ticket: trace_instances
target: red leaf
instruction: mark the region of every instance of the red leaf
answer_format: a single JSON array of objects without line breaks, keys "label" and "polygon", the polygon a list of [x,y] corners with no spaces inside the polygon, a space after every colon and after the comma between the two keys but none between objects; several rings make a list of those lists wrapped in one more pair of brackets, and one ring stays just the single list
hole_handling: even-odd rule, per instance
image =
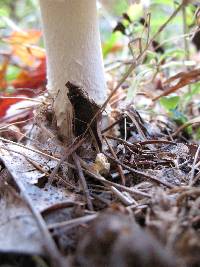
[{"label": "red leaf", "polygon": [[27,88],[36,89],[40,87],[44,87],[46,83],[46,60],[44,57],[42,60],[41,58],[40,64],[35,69],[31,71],[23,70],[21,72],[18,76],[17,79],[12,82],[12,85],[16,88]]}]

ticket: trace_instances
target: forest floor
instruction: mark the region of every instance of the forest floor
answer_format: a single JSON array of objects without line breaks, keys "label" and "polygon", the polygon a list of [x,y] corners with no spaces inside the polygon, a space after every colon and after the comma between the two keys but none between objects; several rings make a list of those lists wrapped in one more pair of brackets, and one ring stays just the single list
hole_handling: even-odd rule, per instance
[{"label": "forest floor", "polygon": [[[163,266],[181,266],[195,267],[200,266],[200,235],[199,231],[200,221],[200,191],[199,186],[200,170],[200,149],[198,145],[187,141],[188,135],[183,126],[178,127],[170,121],[164,122],[159,120],[160,115],[154,115],[152,120],[148,122],[147,116],[143,116],[130,105],[119,108],[118,103],[123,103],[119,96],[111,101],[112,111],[109,118],[109,126],[100,131],[99,121],[102,114],[105,120],[106,115],[102,113],[91,123],[91,111],[95,115],[98,110],[96,105],[82,93],[82,89],[69,84],[76,92],[78,103],[73,103],[76,117],[75,130],[74,134],[78,136],[72,145],[66,148],[56,137],[56,132],[52,123],[51,104],[42,105],[37,111],[37,121],[30,136],[34,133],[35,140],[29,139],[28,144],[23,142],[17,143],[1,136],[1,215],[0,246],[4,245],[5,252],[9,250],[26,254],[45,255],[57,266],[112,266]],[[45,266],[45,262],[37,257],[20,256],[16,254],[9,258],[11,266],[33,266]],[[7,262],[7,257],[3,254],[0,262]],[[87,116],[89,110],[88,121],[82,122],[82,118]],[[68,257],[66,262],[62,265],[64,255]]]}]

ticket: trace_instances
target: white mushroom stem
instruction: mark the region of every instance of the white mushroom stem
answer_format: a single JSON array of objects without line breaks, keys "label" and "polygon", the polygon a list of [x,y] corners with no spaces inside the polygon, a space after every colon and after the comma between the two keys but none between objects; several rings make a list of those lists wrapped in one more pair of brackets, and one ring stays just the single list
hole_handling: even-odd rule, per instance
[{"label": "white mushroom stem", "polygon": [[96,0],[39,0],[40,4],[43,28],[44,37],[47,55],[47,74],[48,82],[47,87],[50,94],[54,99],[54,108],[56,115],[58,125],[61,131],[64,136],[69,136],[69,127],[68,123],[71,118],[71,109],[67,95],[67,90],[65,86],[67,81],[77,84],[83,87],[88,93],[97,103],[102,104],[106,97],[106,90],[103,64],[99,29],[96,2]]}]

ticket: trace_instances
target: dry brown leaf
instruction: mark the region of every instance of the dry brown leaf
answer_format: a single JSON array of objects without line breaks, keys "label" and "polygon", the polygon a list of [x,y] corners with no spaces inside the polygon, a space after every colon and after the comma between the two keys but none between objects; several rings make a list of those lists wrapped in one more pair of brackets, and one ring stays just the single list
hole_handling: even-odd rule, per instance
[{"label": "dry brown leaf", "polygon": [[[166,81],[165,81],[164,85],[169,87],[168,88],[167,90],[166,90],[161,94],[160,95],[153,98],[153,101],[155,101],[164,96],[166,96],[177,91],[178,89],[183,88],[183,87],[197,82],[200,81],[200,70],[199,68],[188,72],[181,72],[170,78]],[[177,83],[174,85],[170,86],[170,84],[177,80]]]}]

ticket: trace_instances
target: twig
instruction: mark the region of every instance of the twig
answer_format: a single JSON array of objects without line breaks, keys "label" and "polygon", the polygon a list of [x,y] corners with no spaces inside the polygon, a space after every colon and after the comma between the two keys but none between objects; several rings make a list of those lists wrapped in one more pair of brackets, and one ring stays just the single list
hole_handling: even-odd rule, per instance
[{"label": "twig", "polygon": [[77,169],[78,174],[82,187],[84,193],[86,198],[87,204],[89,210],[94,210],[93,207],[93,206],[89,192],[89,191],[85,177],[83,173],[82,167],[81,166],[80,161],[76,153],[74,153],[73,152],[72,157],[74,161],[74,163]]},{"label": "twig", "polygon": [[[63,155],[56,166],[52,172],[49,177],[49,183],[53,183],[52,182],[60,167],[75,150],[76,152],[76,150],[85,140],[85,138],[79,139],[77,138],[72,145],[69,146],[65,151]],[[68,166],[70,166],[69,164]]]},{"label": "twig", "polygon": [[11,126],[25,123],[32,120],[32,118],[31,118],[21,121],[16,122],[7,124],[0,127],[0,131],[4,130],[5,129],[6,129]]},{"label": "twig", "polygon": [[128,198],[117,189],[113,186],[111,186],[111,190],[117,197],[125,206],[129,206],[134,204],[138,204],[137,203],[133,198],[130,199]]},{"label": "twig", "polygon": [[[127,113],[130,118],[135,125],[135,126],[137,130],[140,135],[140,137],[142,140],[143,141],[148,141],[148,140],[141,126],[140,125],[139,120],[138,122],[136,115],[135,117],[133,113],[132,115],[132,112],[127,111]],[[155,148],[154,145],[150,144],[148,145],[147,145],[149,149],[153,149],[152,150]]]},{"label": "twig", "polygon": [[143,139],[143,141],[147,141],[147,138],[143,130],[140,126],[140,124],[135,117],[133,113],[132,115],[132,112],[127,111],[127,114],[132,121],[134,123],[137,130],[140,135],[141,139]]},{"label": "twig", "polygon": [[[130,199],[126,197],[123,193],[119,191],[116,187],[118,187],[117,184],[113,183],[109,181],[105,180],[105,178],[99,175],[97,175],[89,171],[88,172],[85,170],[87,174],[93,178],[97,179],[102,182],[104,181],[107,186],[108,186],[110,191],[126,206],[132,205],[134,203],[138,203],[132,198]],[[87,168],[86,163],[85,165],[84,161],[81,161],[82,165],[86,168]],[[127,187],[123,186],[119,189],[125,188]],[[129,191],[127,190],[122,190],[127,192]],[[133,192],[133,191],[131,192],[132,194]],[[130,191],[128,192],[130,193]]]},{"label": "twig", "polygon": [[141,147],[139,143],[130,143],[127,141],[125,141],[125,140],[118,137],[113,136],[109,135],[104,135],[106,138],[115,140],[120,142],[126,146],[131,148],[133,151],[137,152],[139,151]]},{"label": "twig", "polygon": [[[113,186],[111,186],[107,188],[106,189],[111,191],[125,206],[129,206],[133,204],[133,203],[137,203],[131,196],[131,199],[127,197],[115,187]],[[98,195],[97,195],[93,193],[92,195],[96,198],[101,201],[108,206],[111,204],[109,203],[111,202],[107,201]],[[98,192],[103,192],[102,190]]]},{"label": "twig", "polygon": [[131,194],[140,196],[149,198],[152,197],[148,194],[138,190],[121,185],[107,180],[102,176],[98,175],[95,174],[90,171],[86,170],[84,170],[89,176],[108,186],[113,186]]},{"label": "twig", "polygon": [[[113,186],[131,194],[140,196],[149,198],[152,197],[148,194],[138,190],[129,188],[125,186],[112,182],[107,180],[102,176],[96,174],[90,171],[85,168],[83,168],[83,171],[92,178],[97,180],[108,186]],[[26,158],[27,156],[22,153],[18,151],[15,151],[11,149],[5,147],[5,148],[1,146],[0,148],[19,154],[25,157]],[[71,168],[75,170],[76,170],[76,167],[72,164],[66,161],[63,163],[65,164]],[[59,163],[60,159],[58,158],[54,158],[55,161],[56,159]],[[44,155],[46,156],[51,158],[51,156],[47,154]],[[40,151],[35,151],[36,153]]]},{"label": "twig", "polygon": [[167,182],[162,181],[155,177],[147,174],[141,171],[136,170],[124,164],[118,160],[117,160],[110,156],[108,154],[104,152],[105,155],[113,161],[119,164],[126,169],[133,173],[137,175],[139,175],[145,178],[157,183],[157,184],[161,184],[169,188],[172,188],[175,187]]},{"label": "twig", "polygon": [[151,144],[165,144],[178,145],[176,144],[178,143],[167,140],[147,140],[145,141],[141,141],[137,143],[142,146],[144,145]]},{"label": "twig", "polygon": [[[126,179],[122,168],[121,165],[117,164],[118,171],[121,178],[121,181],[124,186],[126,183]],[[104,138],[109,149],[112,155],[116,160],[117,158],[117,157],[113,149],[109,143],[106,137],[104,135]]]},{"label": "twig", "polygon": [[93,144],[98,154],[99,152],[100,154],[100,149],[98,144],[97,139],[95,136],[95,135],[90,127],[89,132],[91,137],[93,141]]},{"label": "twig", "polygon": [[58,228],[68,227],[72,228],[73,227],[77,227],[79,225],[86,223],[95,219],[98,217],[98,213],[90,215],[89,215],[78,218],[77,218],[67,221],[56,223],[55,223],[48,225],[48,229],[50,230]]},{"label": "twig", "polygon": [[52,158],[50,159],[55,160],[57,161],[59,159],[55,157],[40,151],[36,149],[34,149],[32,148],[21,144],[7,139],[2,137],[0,137],[0,140],[5,142],[8,143],[21,147],[27,150],[29,150],[36,153],[46,157]]},{"label": "twig", "polygon": [[195,154],[194,160],[192,166],[192,168],[189,174],[189,185],[192,186],[194,179],[195,170],[195,166],[198,160],[198,158],[200,151],[200,145],[199,145],[197,150]]},{"label": "twig", "polygon": [[[20,154],[25,157],[28,162],[34,166],[34,168],[45,174],[46,177],[50,177],[50,176],[49,172],[45,170],[45,166],[40,166],[42,165],[38,163],[34,160],[27,156],[22,153]],[[67,182],[65,178],[64,180],[62,176],[61,178],[57,173],[55,177],[56,179],[56,180],[60,181],[60,180],[66,185],[74,189],[76,189],[76,186],[71,184],[68,180]],[[8,149],[8,151],[12,151],[10,150]],[[14,152],[13,150],[12,152]]]},{"label": "twig", "polygon": [[193,125],[197,125],[200,124],[200,115],[199,117],[192,119],[180,126],[171,136],[174,138],[182,131],[186,128]]}]

